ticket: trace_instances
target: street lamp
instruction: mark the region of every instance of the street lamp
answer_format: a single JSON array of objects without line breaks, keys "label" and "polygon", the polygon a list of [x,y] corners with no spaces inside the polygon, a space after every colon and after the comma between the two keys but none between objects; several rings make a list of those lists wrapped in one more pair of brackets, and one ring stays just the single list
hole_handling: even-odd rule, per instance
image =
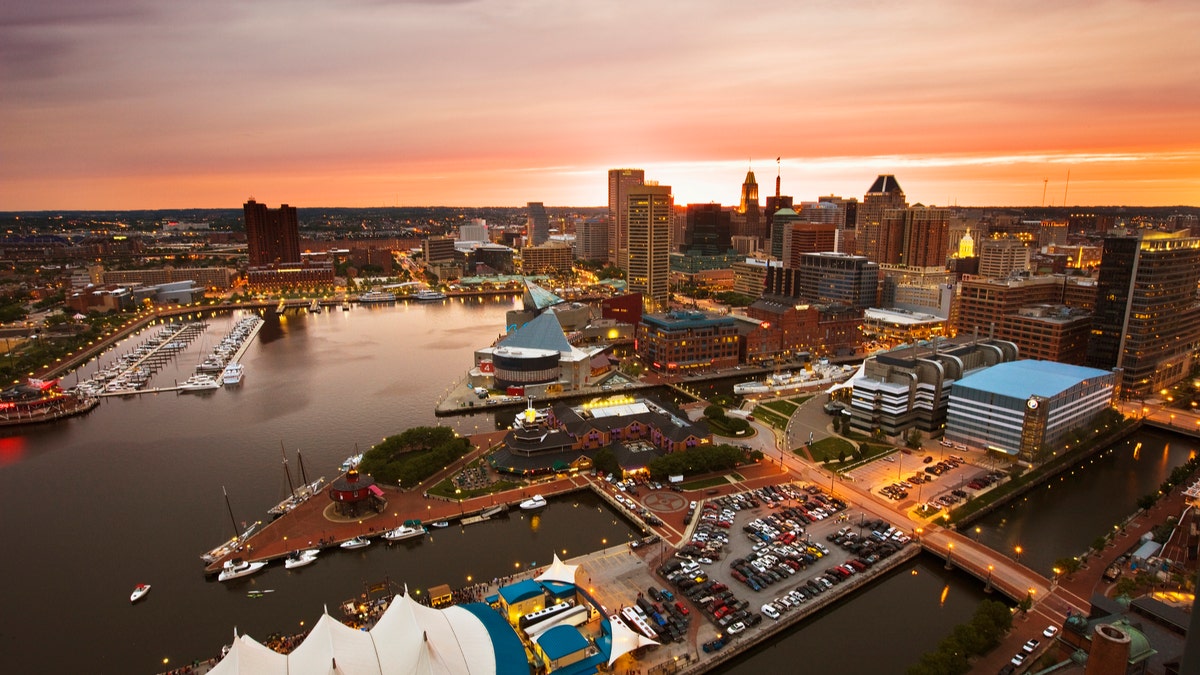
[{"label": "street lamp", "polygon": [[1020,545],[1016,545],[1014,551],[1015,549],[1015,558],[1016,562],[1020,563],[1020,559],[1023,549]]},{"label": "street lamp", "polygon": [[988,571],[988,575],[985,584],[985,593],[990,593],[992,590],[991,582],[994,569],[994,565],[990,564],[987,567]]},{"label": "street lamp", "polygon": [[952,569],[952,557],[954,546],[954,542],[949,542],[947,545],[947,557],[945,567],[948,570]]}]

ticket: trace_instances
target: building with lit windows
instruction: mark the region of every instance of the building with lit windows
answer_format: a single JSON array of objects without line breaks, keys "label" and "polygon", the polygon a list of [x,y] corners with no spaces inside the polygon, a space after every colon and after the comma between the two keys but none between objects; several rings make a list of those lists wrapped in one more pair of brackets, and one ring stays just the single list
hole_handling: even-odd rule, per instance
[{"label": "building with lit windows", "polygon": [[297,208],[284,204],[278,209],[270,209],[264,204],[257,203],[254,199],[249,199],[244,205],[244,223],[246,229],[250,267],[257,267],[279,264],[299,263],[301,258]]},{"label": "building with lit windows", "polygon": [[1122,397],[1143,397],[1170,386],[1188,376],[1197,362],[1197,350],[1200,345],[1200,303],[1197,299],[1197,284],[1200,279],[1200,238],[1193,237],[1186,231],[1170,233],[1144,231],[1134,235],[1106,237],[1099,271],[1097,301],[1086,361],[1092,367],[1108,369],[1119,368],[1122,372]]},{"label": "building with lit windows", "polygon": [[628,195],[630,190],[642,186],[645,181],[645,172],[641,169],[612,169],[608,171],[608,208],[607,257],[610,263],[625,269],[628,261],[628,229],[626,220],[628,211]]},{"label": "building with lit windows", "polygon": [[739,364],[740,344],[736,320],[730,316],[718,316],[695,311],[675,311],[663,314],[644,314],[638,329],[636,350],[640,359],[655,370],[672,373],[701,372],[733,367]]},{"label": "building with lit windows", "polygon": [[1042,361],[1019,360],[1000,364],[968,375],[954,382],[951,387],[945,437],[952,442],[1015,456],[1027,462],[1041,462],[1063,449],[1067,438],[1075,431],[1089,428],[1100,414],[1112,407],[1116,391],[1117,373],[1079,366]]},{"label": "building with lit windows", "polygon": [[628,189],[625,225],[628,231],[628,252],[626,268],[626,282],[629,291],[642,294],[650,308],[666,308],[669,299],[670,251],[670,229],[672,220],[673,200],[670,186],[652,185],[647,184]]}]

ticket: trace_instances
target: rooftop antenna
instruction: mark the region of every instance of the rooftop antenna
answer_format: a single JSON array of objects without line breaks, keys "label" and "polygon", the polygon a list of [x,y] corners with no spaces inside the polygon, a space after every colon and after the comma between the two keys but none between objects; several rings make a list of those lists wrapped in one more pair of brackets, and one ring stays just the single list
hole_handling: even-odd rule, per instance
[{"label": "rooftop antenna", "polygon": [[1063,207],[1065,208],[1067,204],[1067,191],[1069,187],[1070,175],[1070,169],[1068,169],[1067,177],[1066,179],[1066,183],[1064,187],[1064,194]]},{"label": "rooftop antenna", "polygon": [[1043,181],[1044,184],[1042,202],[1042,207],[1046,206],[1045,205],[1047,186],[1048,188],[1048,178],[1044,178]]},{"label": "rooftop antenna", "polygon": [[781,156],[777,158],[777,167],[776,190],[776,199],[775,208],[779,209],[779,204],[781,192],[780,184],[781,178]]}]

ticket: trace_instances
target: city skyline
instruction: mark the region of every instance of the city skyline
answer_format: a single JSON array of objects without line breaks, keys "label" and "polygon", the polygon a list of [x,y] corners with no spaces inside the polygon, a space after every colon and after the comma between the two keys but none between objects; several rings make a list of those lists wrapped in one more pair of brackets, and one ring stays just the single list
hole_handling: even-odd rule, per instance
[{"label": "city skyline", "polygon": [[1200,205],[1200,81],[1193,38],[1200,7],[1190,2],[939,3],[871,4],[767,3],[751,10],[723,3],[562,5],[548,2],[460,2],[384,1],[177,5],[135,0],[46,3],[16,0],[0,18],[0,211],[234,207],[248,198],[300,206],[518,206],[535,200],[550,205],[606,205],[606,171],[623,166],[644,169],[646,178],[673,186],[676,204],[715,202],[736,206],[746,169],[754,169],[765,196],[780,156],[784,193],[804,202],[830,193],[861,198],[877,174],[896,174],[910,202],[941,206]]}]

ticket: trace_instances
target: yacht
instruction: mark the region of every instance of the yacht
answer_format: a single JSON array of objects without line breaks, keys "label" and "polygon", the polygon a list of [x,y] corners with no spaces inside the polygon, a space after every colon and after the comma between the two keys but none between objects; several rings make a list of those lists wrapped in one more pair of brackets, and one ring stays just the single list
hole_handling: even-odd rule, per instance
[{"label": "yacht", "polygon": [[394,302],[397,296],[393,293],[381,291],[369,291],[359,296],[358,301],[361,303],[381,303]]},{"label": "yacht", "polygon": [[519,505],[520,509],[528,511],[535,510],[545,507],[547,503],[546,499],[540,495],[536,495],[529,499],[522,501]]},{"label": "yacht", "polygon": [[306,550],[298,550],[294,551],[285,558],[284,565],[285,569],[293,569],[308,565],[315,562],[319,553],[319,549],[308,549]]},{"label": "yacht", "polygon": [[221,385],[210,375],[200,373],[192,376],[179,385],[181,391],[190,392],[212,390],[218,389]]},{"label": "yacht", "polygon": [[402,525],[394,529],[388,531],[383,534],[383,538],[389,541],[395,541],[422,536],[426,534],[426,530],[420,526]]},{"label": "yacht", "polygon": [[370,540],[363,536],[358,536],[340,544],[340,547],[346,549],[353,549],[364,548],[370,545]]},{"label": "yacht", "polygon": [[357,467],[363,458],[363,454],[359,453],[360,454],[353,455],[344,460],[340,467],[340,469],[343,473],[348,471],[353,468]]},{"label": "yacht", "polygon": [[424,289],[417,292],[414,296],[416,300],[423,302],[431,302],[445,299],[447,296],[443,293],[430,289]]},{"label": "yacht", "polygon": [[224,368],[222,375],[222,382],[226,385],[233,385],[240,384],[244,375],[244,366],[239,362],[232,362]]},{"label": "yacht", "polygon": [[252,562],[237,559],[226,561],[217,579],[222,582],[250,575],[255,573],[266,567],[267,562]]}]

